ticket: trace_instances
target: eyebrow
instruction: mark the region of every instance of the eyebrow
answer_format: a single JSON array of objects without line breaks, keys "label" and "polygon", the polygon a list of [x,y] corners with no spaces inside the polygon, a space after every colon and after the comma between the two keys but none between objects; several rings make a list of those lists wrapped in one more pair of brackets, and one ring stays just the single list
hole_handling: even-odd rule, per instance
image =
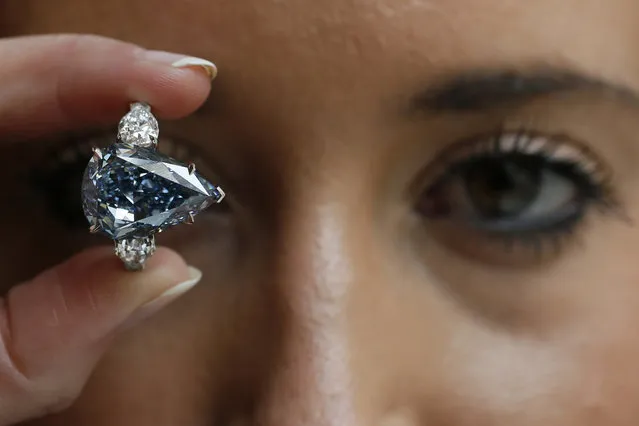
[{"label": "eyebrow", "polygon": [[535,98],[562,92],[579,91],[597,91],[620,96],[634,104],[639,105],[639,94],[631,89],[603,80],[565,70],[544,69],[525,72],[508,70],[486,71],[472,71],[450,77],[418,94],[411,102],[411,111],[444,112],[470,112],[489,109],[510,104],[518,104],[533,100]]}]

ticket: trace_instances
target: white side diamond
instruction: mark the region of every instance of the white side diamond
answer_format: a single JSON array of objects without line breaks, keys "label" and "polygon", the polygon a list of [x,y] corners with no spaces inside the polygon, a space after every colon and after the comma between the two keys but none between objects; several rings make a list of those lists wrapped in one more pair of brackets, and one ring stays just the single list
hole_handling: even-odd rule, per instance
[{"label": "white side diamond", "polygon": [[145,147],[149,148],[153,147],[157,144],[159,133],[159,126],[157,120],[151,112],[149,105],[142,103],[133,103],[130,112],[125,115],[120,121],[118,129],[118,137],[121,142],[131,145]]},{"label": "white side diamond", "polygon": [[115,243],[115,253],[124,263],[126,268],[133,271],[143,269],[146,261],[156,250],[155,239],[153,235],[141,238],[132,238],[117,240]]}]

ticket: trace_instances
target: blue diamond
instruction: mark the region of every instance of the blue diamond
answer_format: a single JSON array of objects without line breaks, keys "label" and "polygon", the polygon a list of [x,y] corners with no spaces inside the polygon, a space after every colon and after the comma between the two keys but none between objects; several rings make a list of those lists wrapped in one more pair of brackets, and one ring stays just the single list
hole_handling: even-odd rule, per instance
[{"label": "blue diamond", "polygon": [[208,182],[196,172],[190,173],[188,166],[161,154],[152,148],[137,147],[121,144],[115,144],[102,151],[101,155],[94,155],[86,169],[82,186],[82,201],[84,213],[91,225],[114,239],[137,237],[144,237],[178,224],[183,223],[212,204],[221,201],[224,195],[221,189]]}]

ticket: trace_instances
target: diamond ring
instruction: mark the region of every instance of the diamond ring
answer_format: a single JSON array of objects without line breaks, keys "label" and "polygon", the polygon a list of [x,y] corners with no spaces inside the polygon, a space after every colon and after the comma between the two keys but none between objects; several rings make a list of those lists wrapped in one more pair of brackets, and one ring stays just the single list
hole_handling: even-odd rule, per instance
[{"label": "diamond ring", "polygon": [[194,164],[184,164],[157,151],[159,131],[158,123],[147,104],[138,102],[131,105],[130,110],[119,122],[117,141],[107,148],[93,148],[93,154],[85,171],[82,184],[82,202],[84,213],[90,225],[90,233],[102,233],[115,241],[115,253],[124,263],[126,269],[134,271],[143,269],[145,262],[155,251],[155,234],[169,227],[183,223],[193,224],[196,214],[215,203],[220,203],[225,195],[221,188],[210,183],[198,174]]}]

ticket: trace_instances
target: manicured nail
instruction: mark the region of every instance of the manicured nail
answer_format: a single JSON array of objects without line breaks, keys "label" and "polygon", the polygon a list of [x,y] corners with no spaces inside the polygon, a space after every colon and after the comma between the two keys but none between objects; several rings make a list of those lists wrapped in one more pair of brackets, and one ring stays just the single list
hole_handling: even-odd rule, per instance
[{"label": "manicured nail", "polygon": [[153,304],[159,302],[163,300],[167,300],[171,301],[175,299],[188,291],[193,287],[201,280],[202,276],[202,272],[198,269],[189,265],[188,269],[189,275],[189,279],[181,283],[174,286],[167,290],[152,301],[143,306],[148,308],[149,304]]},{"label": "manicured nail", "polygon": [[217,69],[214,63],[204,59],[200,58],[181,55],[170,52],[160,51],[145,51],[143,55],[145,60],[155,62],[159,62],[164,64],[168,64],[176,68],[194,68],[203,70],[212,81],[217,76]]},{"label": "manicured nail", "polygon": [[192,289],[202,279],[202,272],[194,267],[190,266],[188,267],[189,277],[187,280],[172,287],[150,301],[138,308],[134,314],[126,321],[125,328],[132,326],[151,316]]},{"label": "manicured nail", "polygon": [[195,57],[186,57],[176,61],[172,63],[172,66],[177,68],[194,67],[202,67],[212,81],[217,75],[217,67],[210,61]]}]

